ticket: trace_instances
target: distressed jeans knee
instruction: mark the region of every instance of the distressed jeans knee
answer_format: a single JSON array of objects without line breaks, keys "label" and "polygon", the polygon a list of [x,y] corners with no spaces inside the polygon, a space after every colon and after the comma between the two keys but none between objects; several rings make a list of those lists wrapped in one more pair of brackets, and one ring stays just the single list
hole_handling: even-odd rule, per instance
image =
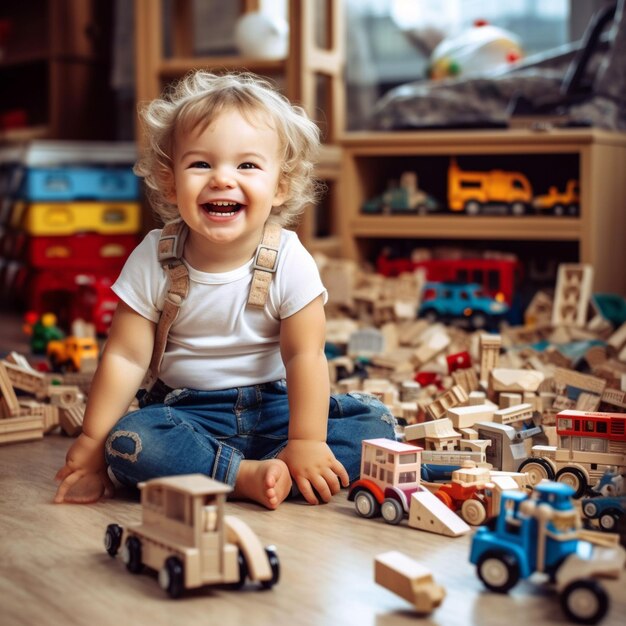
[{"label": "distressed jeans knee", "polygon": [[134,463],[138,460],[138,457],[143,448],[143,445],[140,436],[135,432],[124,430],[119,430],[111,433],[106,441],[105,448],[105,453],[107,457],[118,457]]}]

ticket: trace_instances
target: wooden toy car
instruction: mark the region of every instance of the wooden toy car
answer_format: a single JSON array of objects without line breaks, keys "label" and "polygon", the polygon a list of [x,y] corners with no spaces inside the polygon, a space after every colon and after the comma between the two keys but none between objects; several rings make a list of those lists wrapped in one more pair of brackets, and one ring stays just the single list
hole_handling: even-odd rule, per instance
[{"label": "wooden toy car", "polygon": [[274,546],[263,547],[254,532],[242,521],[235,517],[224,515],[224,504],[231,487],[200,474],[192,474],[152,479],[139,485],[141,490],[142,522],[124,529],[117,524],[108,524],[104,541],[108,554],[114,558],[122,545],[122,558],[131,573],[140,573],[145,565],[158,572],[159,585],[175,599],[185,590],[211,584],[231,584],[241,588],[247,577],[260,583],[263,588],[270,589],[279,580],[279,560]]}]

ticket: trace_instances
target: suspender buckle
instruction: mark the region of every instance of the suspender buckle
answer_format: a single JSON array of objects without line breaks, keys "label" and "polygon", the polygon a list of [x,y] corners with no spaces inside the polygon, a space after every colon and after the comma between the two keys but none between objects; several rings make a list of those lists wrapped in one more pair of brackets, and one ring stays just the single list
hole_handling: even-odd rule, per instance
[{"label": "suspender buckle", "polygon": [[273,273],[275,273],[277,269],[279,247],[264,244],[260,244],[257,249],[254,260],[253,269]]}]

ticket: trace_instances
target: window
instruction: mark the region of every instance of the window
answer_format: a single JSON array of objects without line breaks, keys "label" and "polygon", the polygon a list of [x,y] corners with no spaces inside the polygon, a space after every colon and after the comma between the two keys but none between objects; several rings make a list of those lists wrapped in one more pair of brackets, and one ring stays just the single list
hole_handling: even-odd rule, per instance
[{"label": "window", "polygon": [[369,461],[365,461],[363,465],[363,474],[367,476],[371,476],[372,472],[371,468],[371,464]]},{"label": "window", "polygon": [[412,483],[416,482],[417,478],[417,474],[413,471],[414,472],[401,472],[399,476],[399,483]]},{"label": "window", "polygon": [[400,456],[400,464],[410,464],[417,463],[417,453],[412,453],[410,454],[405,454]]}]

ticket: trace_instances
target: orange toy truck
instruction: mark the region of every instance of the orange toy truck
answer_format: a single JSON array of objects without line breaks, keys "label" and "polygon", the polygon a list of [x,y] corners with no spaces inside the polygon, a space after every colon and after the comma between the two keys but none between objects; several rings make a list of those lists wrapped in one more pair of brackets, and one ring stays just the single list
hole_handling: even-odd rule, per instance
[{"label": "orange toy truck", "polygon": [[452,159],[448,171],[448,205],[451,211],[457,212],[462,211],[472,215],[487,211],[488,206],[499,205],[505,207],[507,212],[517,215],[523,215],[532,202],[533,194],[532,187],[527,177],[519,172],[513,172],[496,169],[489,171],[464,171],[459,168],[455,159]]}]

